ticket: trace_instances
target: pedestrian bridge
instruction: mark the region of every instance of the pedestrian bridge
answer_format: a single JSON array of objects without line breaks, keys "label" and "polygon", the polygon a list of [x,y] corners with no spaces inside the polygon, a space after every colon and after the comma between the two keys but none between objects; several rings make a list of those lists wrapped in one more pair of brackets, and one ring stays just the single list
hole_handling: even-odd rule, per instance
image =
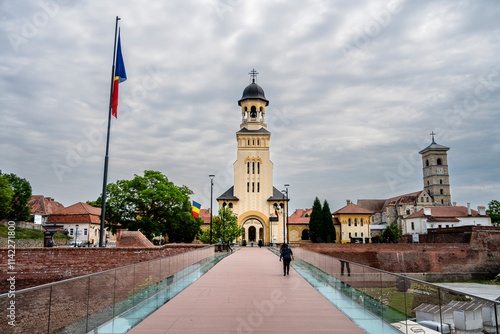
[{"label": "pedestrian bridge", "polygon": [[[420,312],[418,316],[432,317],[441,324],[450,324],[455,333],[498,333],[498,317],[500,313],[500,303],[464,294],[438,286],[334,258],[299,248],[294,248],[295,259],[289,276],[283,276],[283,270],[275,249],[252,247],[243,247],[232,253],[214,253],[213,246],[126,267],[16,292],[16,327],[8,326],[4,320],[0,327],[1,333],[87,333],[101,334],[122,333],[269,333],[274,332],[301,333],[440,333],[415,322],[417,306],[435,304],[437,312]],[[479,325],[477,314],[467,322],[465,310],[463,323],[450,323],[455,320],[446,313],[448,303],[467,301],[467,306],[480,308],[482,318]],[[3,311],[7,309],[9,298],[6,294],[0,296]],[[463,330],[454,325],[464,326]]]}]

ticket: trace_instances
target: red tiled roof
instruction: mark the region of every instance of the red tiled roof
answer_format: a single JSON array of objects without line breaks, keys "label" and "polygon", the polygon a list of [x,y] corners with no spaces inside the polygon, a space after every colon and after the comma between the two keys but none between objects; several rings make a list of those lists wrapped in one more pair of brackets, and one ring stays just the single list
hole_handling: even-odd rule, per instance
[{"label": "red tiled roof", "polygon": [[385,200],[381,199],[366,199],[358,200],[358,205],[366,209],[376,212],[380,212],[385,211],[386,206],[394,205],[411,204],[416,203],[418,198],[423,191],[418,191],[412,193],[401,195],[391,198]]},{"label": "red tiled roof", "polygon": [[[469,217],[468,212],[468,208],[463,206],[432,206],[428,208],[430,208],[431,212],[431,216],[437,218],[463,217]],[[425,217],[424,212],[424,208],[406,217],[405,219],[418,218]],[[480,217],[478,211],[471,209],[471,217]]]},{"label": "red tiled roof", "polygon": [[363,208],[355,204],[351,203],[333,213],[334,215],[337,214],[373,214],[374,212],[370,210]]},{"label": "red tiled roof", "polygon": [[68,207],[63,209],[54,214],[51,214],[48,218],[47,223],[92,223],[99,224],[100,220],[101,208],[93,207],[85,203],[80,202]]},{"label": "red tiled roof", "polygon": [[57,212],[65,208],[61,203],[60,203],[49,197],[45,197],[42,195],[33,195],[28,202],[28,206],[30,207],[32,215],[37,215],[46,216]]},{"label": "red tiled roof", "polygon": [[208,209],[200,209],[200,212],[199,217],[203,219],[205,225],[206,224],[210,224],[210,210]]}]

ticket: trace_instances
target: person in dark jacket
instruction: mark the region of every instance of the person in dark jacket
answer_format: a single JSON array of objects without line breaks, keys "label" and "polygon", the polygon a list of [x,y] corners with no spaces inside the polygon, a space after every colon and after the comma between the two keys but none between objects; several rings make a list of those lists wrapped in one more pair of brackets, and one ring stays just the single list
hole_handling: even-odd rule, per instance
[{"label": "person in dark jacket", "polygon": [[280,262],[282,258],[283,260],[283,266],[284,276],[289,275],[290,263],[294,259],[292,250],[288,246],[285,242],[282,246],[280,256]]}]

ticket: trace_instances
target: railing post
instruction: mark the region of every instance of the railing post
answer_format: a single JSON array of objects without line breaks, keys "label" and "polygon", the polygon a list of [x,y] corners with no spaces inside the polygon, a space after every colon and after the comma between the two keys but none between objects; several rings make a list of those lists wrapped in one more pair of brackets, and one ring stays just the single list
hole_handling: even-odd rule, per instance
[{"label": "railing post", "polygon": [[51,333],[50,332],[50,321],[51,309],[52,293],[52,286],[53,288],[52,284],[50,287],[49,298],[49,306],[48,315],[47,334]]}]

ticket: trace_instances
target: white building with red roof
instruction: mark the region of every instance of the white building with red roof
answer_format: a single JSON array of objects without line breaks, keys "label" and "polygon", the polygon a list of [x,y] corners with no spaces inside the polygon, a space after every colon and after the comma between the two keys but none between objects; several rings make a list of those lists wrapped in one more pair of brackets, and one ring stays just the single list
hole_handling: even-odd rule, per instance
[{"label": "white building with red roof", "polygon": [[63,225],[63,229],[68,230],[68,235],[80,240],[84,243],[89,242],[95,245],[99,243],[100,220],[101,208],[94,207],[82,202],[79,202],[48,216],[46,224]]},{"label": "white building with red roof", "polygon": [[462,206],[429,206],[404,218],[403,217],[403,222],[405,234],[428,234],[428,229],[457,227],[468,226],[492,226],[491,220],[490,216],[486,214],[486,210],[484,206],[479,206],[477,211],[470,208],[470,206],[466,207]]}]

